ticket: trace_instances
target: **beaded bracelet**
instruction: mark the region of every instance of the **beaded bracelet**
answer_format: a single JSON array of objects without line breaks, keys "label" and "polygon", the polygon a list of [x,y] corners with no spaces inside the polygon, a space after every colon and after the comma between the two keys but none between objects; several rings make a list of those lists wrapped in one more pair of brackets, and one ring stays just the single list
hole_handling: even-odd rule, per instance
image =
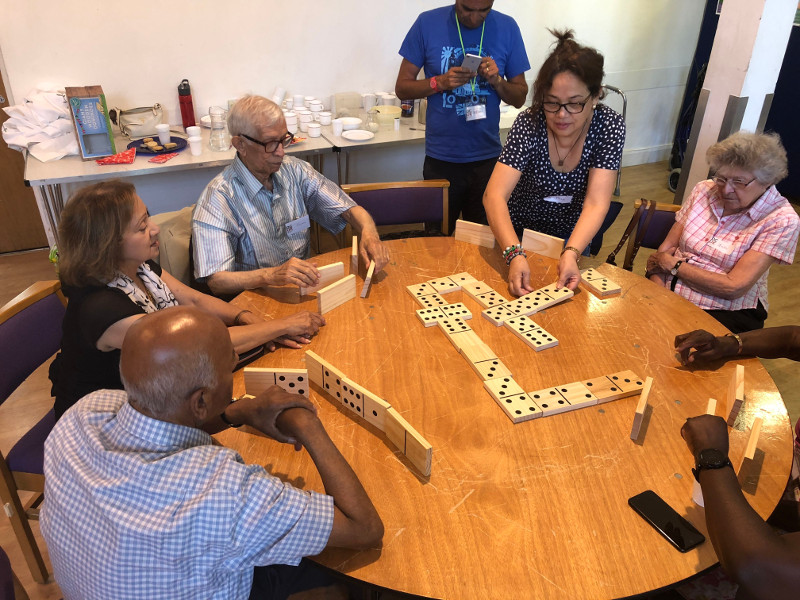
[{"label": "beaded bracelet", "polygon": [[512,251],[505,257],[506,265],[510,266],[511,261],[518,256],[522,256],[527,258],[526,252],[520,247],[517,249]]},{"label": "beaded bracelet", "polygon": [[513,252],[523,251],[523,248],[521,244],[515,244],[507,247],[506,248],[503,252],[503,258],[507,260],[509,255]]},{"label": "beaded bracelet", "polygon": [[564,253],[568,251],[573,251],[576,255],[576,259],[578,260],[580,259],[582,255],[581,251],[574,247],[570,246],[566,246],[562,251],[560,255],[562,257]]}]

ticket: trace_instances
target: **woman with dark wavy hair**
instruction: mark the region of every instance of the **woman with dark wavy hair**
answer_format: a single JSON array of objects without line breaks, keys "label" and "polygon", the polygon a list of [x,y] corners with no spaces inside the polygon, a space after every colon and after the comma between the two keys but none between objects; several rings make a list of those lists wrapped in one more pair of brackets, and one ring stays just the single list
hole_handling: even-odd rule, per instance
[{"label": "woman with dark wavy hair", "polygon": [[85,394],[100,389],[122,389],[119,371],[120,349],[128,328],[145,314],[176,305],[192,305],[218,317],[226,324],[236,351],[241,353],[265,344],[272,350],[275,342],[298,349],[326,323],[321,315],[304,311],[286,318],[267,321],[246,310],[242,310],[214,297],[199,292],[183,284],[161,268],[154,260],[159,253],[158,226],[151,221],[148,211],[132,184],[117,179],[82,188],[70,199],[62,213],[59,228],[59,275],[64,293],[69,299],[64,321],[61,351],[50,370],[54,390],[56,419]]},{"label": "woman with dark wavy hair", "polygon": [[490,226],[504,253],[509,268],[508,285],[512,294],[521,295],[531,292],[530,269],[520,242],[523,229],[529,229],[568,240],[559,262],[558,285],[574,289],[581,280],[577,260],[585,252],[601,225],[609,208],[625,139],[625,125],[620,115],[599,102],[603,97],[603,56],[594,49],[577,44],[572,31],[550,31],[558,39],[555,48],[542,65],[533,86],[532,106],[517,117],[484,194],[484,204]]}]

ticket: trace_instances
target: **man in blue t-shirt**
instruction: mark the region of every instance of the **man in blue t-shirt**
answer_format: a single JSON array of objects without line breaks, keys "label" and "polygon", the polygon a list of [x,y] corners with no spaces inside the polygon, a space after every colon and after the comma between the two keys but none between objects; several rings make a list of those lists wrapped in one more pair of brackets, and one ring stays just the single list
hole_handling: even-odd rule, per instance
[{"label": "man in blue t-shirt", "polygon": [[[492,10],[493,0],[456,0],[454,5],[423,12],[417,19],[406,36],[399,52],[403,58],[396,83],[396,93],[401,99],[428,98],[426,118],[426,154],[423,171],[424,179],[447,179],[450,183],[450,219],[451,231],[461,211],[465,220],[487,223],[482,201],[484,190],[502,148],[499,136],[500,99],[518,108],[524,104],[528,89],[524,74],[530,67],[518,25],[511,17]],[[476,71],[460,67],[467,54],[482,57]],[[428,79],[417,80],[417,75],[422,67]]]}]

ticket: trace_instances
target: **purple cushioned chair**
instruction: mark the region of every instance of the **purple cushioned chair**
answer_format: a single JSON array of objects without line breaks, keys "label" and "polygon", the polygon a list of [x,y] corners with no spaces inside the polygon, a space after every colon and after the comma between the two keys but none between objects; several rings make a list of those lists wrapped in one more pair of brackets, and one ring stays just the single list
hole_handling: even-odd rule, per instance
[{"label": "purple cushioned chair", "polygon": [[[67,302],[61,293],[59,281],[47,281],[34,284],[0,309],[0,405],[4,402],[25,379],[59,350],[62,332],[62,322]],[[52,410],[17,441],[6,457],[0,454],[0,498],[10,516],[12,527],[34,578],[38,583],[45,583],[48,575],[43,559],[32,533],[27,519],[38,519],[38,508],[44,492],[43,458],[43,443],[54,425],[54,415]],[[23,506],[19,495],[19,491],[34,492],[34,497]]]},{"label": "purple cushioned chair", "polygon": [[345,184],[340,187],[358,204],[369,212],[377,226],[441,222],[441,230],[445,235],[449,235],[448,194],[449,182],[445,180],[420,180],[418,181],[374,183],[366,184]]}]

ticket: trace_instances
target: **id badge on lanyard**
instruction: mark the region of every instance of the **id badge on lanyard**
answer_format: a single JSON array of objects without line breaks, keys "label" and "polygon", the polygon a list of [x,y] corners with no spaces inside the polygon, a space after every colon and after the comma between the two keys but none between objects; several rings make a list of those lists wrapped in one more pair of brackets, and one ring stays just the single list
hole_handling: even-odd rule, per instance
[{"label": "id badge on lanyard", "polygon": [[472,95],[465,104],[465,113],[466,121],[473,121],[487,118],[486,103],[486,98],[482,96]]}]

